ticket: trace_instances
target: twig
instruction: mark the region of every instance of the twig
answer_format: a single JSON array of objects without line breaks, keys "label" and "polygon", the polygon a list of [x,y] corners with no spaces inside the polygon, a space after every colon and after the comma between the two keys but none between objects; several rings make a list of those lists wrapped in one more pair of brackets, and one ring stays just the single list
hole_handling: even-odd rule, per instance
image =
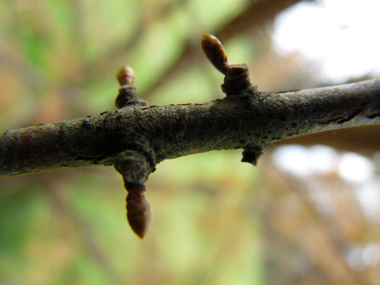
[{"label": "twig", "polygon": [[[230,91],[238,94],[227,94],[226,98],[199,104],[182,104],[178,105],[125,108],[95,116],[7,131],[0,134],[0,176],[20,175],[68,167],[77,167],[93,165],[112,165],[116,154],[139,140],[147,141],[156,153],[157,162],[182,156],[215,150],[242,148],[261,148],[272,143],[294,137],[320,132],[358,126],[380,124],[380,78],[362,82],[335,86],[278,93],[260,92],[252,85]],[[244,66],[241,71],[246,72],[243,76],[243,80],[247,81],[248,71]],[[227,75],[224,82],[231,82]],[[230,86],[236,86],[236,81]]]},{"label": "twig", "polygon": [[144,183],[155,169],[156,164],[167,159],[214,150],[243,149],[243,161],[256,165],[258,158],[268,144],[299,136],[326,131],[380,123],[380,79],[376,79],[352,84],[279,93],[260,92],[250,83],[248,70],[245,64],[232,64],[228,62],[221,43],[214,36],[204,35],[202,39],[202,47],[207,57],[216,68],[225,75],[222,91],[226,94],[225,98],[199,104],[186,104],[163,106],[147,106],[147,102],[139,98],[133,85],[134,74],[131,68],[125,67],[120,71],[118,78],[121,85],[116,102],[118,110],[84,118],[8,131],[0,134],[0,177],[27,174],[69,167],[79,167],[91,165],[113,165],[123,176],[126,188],[133,193],[129,200],[129,210],[134,211],[133,218],[127,217],[136,233],[143,238],[150,220],[149,207],[143,194],[145,190]]}]

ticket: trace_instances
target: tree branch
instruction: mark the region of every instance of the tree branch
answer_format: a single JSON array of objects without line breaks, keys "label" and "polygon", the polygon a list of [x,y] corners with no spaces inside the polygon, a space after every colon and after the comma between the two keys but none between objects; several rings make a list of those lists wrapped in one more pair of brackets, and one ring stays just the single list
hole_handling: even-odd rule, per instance
[{"label": "tree branch", "polygon": [[8,131],[0,133],[0,177],[27,174],[69,167],[79,167],[91,165],[115,165],[116,169],[123,177],[128,194],[127,201],[128,219],[133,230],[142,238],[146,233],[150,220],[149,206],[143,194],[145,190],[144,183],[155,169],[156,163],[182,156],[214,150],[243,149],[242,161],[255,164],[267,145],[291,138],[326,131],[380,123],[380,79],[344,85],[278,93],[260,92],[250,83],[248,70],[245,64],[232,64],[228,62],[222,46],[214,36],[205,35],[202,39],[202,47],[207,57],[216,68],[225,75],[222,89],[227,97],[205,103],[162,106],[147,106],[146,102],[138,97],[134,86],[134,74],[131,68],[125,67],[119,72],[118,79],[121,86],[116,101],[118,110],[58,123],[48,124]]},{"label": "tree branch", "polygon": [[[140,105],[130,106],[95,116],[7,131],[0,134],[0,177],[33,173],[69,167],[79,167],[93,165],[113,165],[113,161],[118,153],[126,149],[136,149],[136,141],[147,143],[154,150],[157,162],[182,156],[214,150],[224,150],[240,148],[257,153],[267,145],[294,137],[326,131],[359,126],[379,124],[380,106],[380,79],[335,86],[278,93],[260,92],[253,85],[237,86],[235,75],[226,75],[224,86],[232,86],[232,90],[225,90],[228,97],[205,103],[141,107]],[[248,80],[248,72],[245,66],[239,66],[241,72],[245,73],[241,81]]]}]

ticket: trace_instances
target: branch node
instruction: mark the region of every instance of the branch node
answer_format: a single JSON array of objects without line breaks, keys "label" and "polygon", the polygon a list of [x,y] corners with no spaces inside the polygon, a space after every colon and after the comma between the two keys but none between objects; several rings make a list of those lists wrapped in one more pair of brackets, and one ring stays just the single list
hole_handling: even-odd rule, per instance
[{"label": "branch node", "polygon": [[242,152],[243,157],[241,161],[243,162],[247,162],[253,164],[255,167],[257,164],[258,158],[264,153],[265,149],[265,147],[259,146],[248,146],[250,147],[245,147],[243,153]]},{"label": "branch node", "polygon": [[117,171],[122,175],[125,183],[132,183],[143,184],[147,180],[149,175],[151,171],[150,167],[144,155],[140,152],[132,150],[126,150],[119,153],[116,158],[114,162],[114,166]]},{"label": "branch node", "polygon": [[249,76],[249,71],[246,64],[232,64],[225,74],[224,82],[222,85],[222,90],[227,96],[237,96],[245,94],[247,90],[251,87],[251,84]]}]

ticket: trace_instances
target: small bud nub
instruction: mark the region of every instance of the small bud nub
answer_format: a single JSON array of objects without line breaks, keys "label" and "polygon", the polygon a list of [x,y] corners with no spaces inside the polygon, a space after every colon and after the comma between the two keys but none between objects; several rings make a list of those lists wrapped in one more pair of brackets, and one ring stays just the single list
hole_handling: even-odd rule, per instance
[{"label": "small bud nub", "polygon": [[117,77],[118,81],[121,86],[127,85],[131,85],[131,87],[134,83],[135,78],[135,74],[133,70],[130,66],[125,66],[121,68],[117,75]]},{"label": "small bud nub", "polygon": [[247,146],[249,147],[244,147],[243,155],[242,162],[247,162],[253,164],[255,167],[257,164],[258,158],[264,153],[265,149],[265,147],[261,146]]}]

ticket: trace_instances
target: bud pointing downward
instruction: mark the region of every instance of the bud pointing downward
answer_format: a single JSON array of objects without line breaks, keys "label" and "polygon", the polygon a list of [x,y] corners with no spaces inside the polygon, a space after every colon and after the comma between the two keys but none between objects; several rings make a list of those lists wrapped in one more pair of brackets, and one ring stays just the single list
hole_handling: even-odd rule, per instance
[{"label": "bud pointing downward", "polygon": [[126,183],[125,186],[128,192],[126,200],[127,218],[130,225],[133,231],[142,239],[147,232],[150,225],[151,219],[150,206],[145,197],[143,193],[145,192],[145,186],[140,184]]}]

